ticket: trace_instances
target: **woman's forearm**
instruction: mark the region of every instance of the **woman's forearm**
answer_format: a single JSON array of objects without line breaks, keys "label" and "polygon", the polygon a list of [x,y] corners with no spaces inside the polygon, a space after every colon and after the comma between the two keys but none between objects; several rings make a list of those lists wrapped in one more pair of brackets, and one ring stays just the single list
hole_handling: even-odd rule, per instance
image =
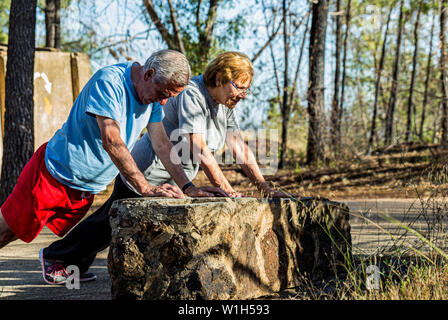
[{"label": "woman's forearm", "polygon": [[239,135],[237,135],[232,137],[232,140],[228,140],[231,144],[233,150],[233,154],[238,163],[240,163],[243,171],[248,177],[252,183],[256,186],[258,190],[265,190],[269,187],[266,182],[256,161],[256,159],[253,153],[249,147]]},{"label": "woman's forearm", "polygon": [[200,165],[207,177],[213,185],[222,189],[227,192],[232,192],[234,191],[229,182],[223,173],[221,169],[214,158],[211,154],[207,156],[201,153],[200,160]]},{"label": "woman's forearm", "polygon": [[211,152],[208,148],[204,138],[202,134],[194,133],[188,136],[190,145],[190,149],[193,155],[193,157],[200,165],[207,177],[214,186],[219,187],[225,191],[230,193],[234,191],[229,182],[223,173],[216,160]]}]

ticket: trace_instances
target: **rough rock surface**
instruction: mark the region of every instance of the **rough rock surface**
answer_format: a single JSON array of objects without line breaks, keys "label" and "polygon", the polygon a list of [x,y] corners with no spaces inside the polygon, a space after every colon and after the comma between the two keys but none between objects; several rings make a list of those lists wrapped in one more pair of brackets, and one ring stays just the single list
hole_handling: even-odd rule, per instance
[{"label": "rough rock surface", "polygon": [[111,210],[112,239],[108,257],[108,267],[112,282],[112,299],[251,299],[299,285],[305,275],[313,280],[322,279],[343,272],[347,257],[351,256],[351,241],[348,209],[345,205],[323,199],[311,199],[303,198],[299,200],[285,199],[231,198],[189,198],[185,199],[141,198],[116,201]]}]

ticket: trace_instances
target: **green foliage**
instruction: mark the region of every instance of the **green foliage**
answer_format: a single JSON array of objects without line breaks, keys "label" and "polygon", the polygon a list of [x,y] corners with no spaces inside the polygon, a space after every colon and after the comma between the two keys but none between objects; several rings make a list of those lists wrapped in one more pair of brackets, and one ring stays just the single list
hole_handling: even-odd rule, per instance
[{"label": "green foliage", "polygon": [[[209,19],[209,2],[194,0],[190,1],[174,0],[172,5],[175,9],[175,16],[180,32],[187,57],[190,61],[193,74],[198,74],[202,73],[209,61],[218,54],[224,51],[244,33],[246,24],[245,17],[247,8],[242,8],[235,17],[228,18],[220,14],[220,10],[227,6],[232,6],[237,2],[233,0],[224,0],[218,1],[217,15],[210,42],[206,41],[207,33],[206,26]],[[174,34],[173,26],[169,8],[167,2],[163,0],[155,0],[153,3],[156,11],[162,23],[171,34]],[[150,18],[146,18],[150,25],[152,24]],[[143,6],[141,10],[145,10]]]},{"label": "green foliage", "polygon": [[[0,43],[7,44],[8,40],[9,24],[9,12],[10,8],[11,0],[0,0]],[[38,0],[37,5],[38,16],[37,20],[37,24],[41,24],[41,26],[44,30],[45,19],[44,16],[45,4],[45,0]],[[73,0],[61,0],[60,9],[62,12],[68,8],[72,1]],[[66,46],[64,49],[64,44],[62,44],[63,50],[71,48]],[[64,38],[64,33],[62,33],[62,37]],[[41,13],[41,16],[38,14]],[[63,21],[60,22],[63,24]],[[61,30],[64,32],[64,29]],[[39,42],[39,39],[36,40]]]},{"label": "green foliage", "polygon": [[8,41],[8,37],[9,19],[9,13],[11,0],[0,0],[0,43],[5,43],[5,45]]}]

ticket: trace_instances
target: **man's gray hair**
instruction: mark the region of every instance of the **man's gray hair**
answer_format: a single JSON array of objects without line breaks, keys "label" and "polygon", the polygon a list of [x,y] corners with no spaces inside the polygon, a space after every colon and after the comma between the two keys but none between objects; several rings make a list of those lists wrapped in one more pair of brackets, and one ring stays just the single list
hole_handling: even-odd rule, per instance
[{"label": "man's gray hair", "polygon": [[155,70],[154,82],[166,84],[173,82],[178,86],[182,87],[187,85],[191,76],[191,71],[189,63],[185,55],[177,51],[168,49],[155,52],[146,60],[144,67],[144,72],[151,68]]}]

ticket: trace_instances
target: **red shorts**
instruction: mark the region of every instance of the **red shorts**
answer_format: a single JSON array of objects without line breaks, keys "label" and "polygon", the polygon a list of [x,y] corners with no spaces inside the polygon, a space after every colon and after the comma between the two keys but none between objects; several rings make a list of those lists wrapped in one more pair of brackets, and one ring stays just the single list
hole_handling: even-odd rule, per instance
[{"label": "red shorts", "polygon": [[45,164],[45,153],[47,142],[37,150],[21,172],[16,185],[11,194],[0,209],[6,222],[14,234],[20,239],[26,242],[31,242],[39,233],[45,225],[57,235],[62,237],[76,224],[84,217],[91,205],[94,198],[93,194],[74,189],[64,185],[56,180],[48,171]]}]

